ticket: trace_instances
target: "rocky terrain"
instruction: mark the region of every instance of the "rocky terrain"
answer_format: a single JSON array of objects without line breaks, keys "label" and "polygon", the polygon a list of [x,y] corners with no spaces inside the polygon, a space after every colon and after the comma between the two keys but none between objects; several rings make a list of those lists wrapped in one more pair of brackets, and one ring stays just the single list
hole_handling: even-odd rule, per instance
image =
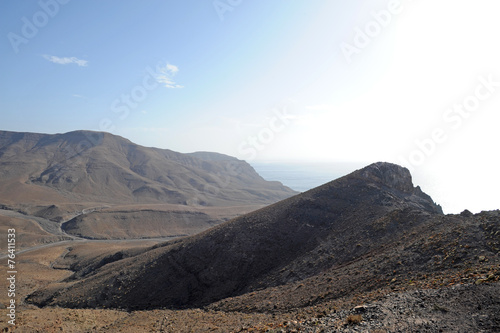
[{"label": "rocky terrain", "polygon": [[323,317],[310,320],[295,326],[302,332],[323,332],[327,331],[348,332],[496,332],[500,330],[499,314],[500,310],[500,283],[478,285],[472,284],[457,284],[448,288],[416,290],[388,294],[378,301],[356,306],[354,308],[341,310],[330,313]]},{"label": "rocky terrain", "polygon": [[61,330],[71,332],[326,332],[500,332],[500,211],[443,215],[440,207],[418,187],[413,186],[409,170],[390,163],[376,163],[319,187],[233,219],[192,236],[178,238],[168,242],[154,241],[142,246],[138,243],[97,243],[73,243],[44,250],[44,258],[27,254],[24,265],[46,273],[50,278],[27,273],[31,282],[23,288],[23,311],[18,323],[29,332],[45,332]]},{"label": "rocky terrain", "polygon": [[53,221],[57,224],[69,223],[61,226],[69,233],[88,238],[136,238],[194,234],[226,220],[289,197],[297,193],[278,182],[265,181],[248,163],[226,155],[208,152],[184,154],[165,149],[149,148],[137,145],[124,138],[103,132],[80,131],[54,135],[0,131],[0,207]]}]

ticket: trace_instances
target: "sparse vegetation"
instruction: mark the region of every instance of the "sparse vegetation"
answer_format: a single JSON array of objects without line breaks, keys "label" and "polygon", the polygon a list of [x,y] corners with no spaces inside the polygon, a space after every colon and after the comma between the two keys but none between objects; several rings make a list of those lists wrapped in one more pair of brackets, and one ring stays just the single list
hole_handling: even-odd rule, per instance
[{"label": "sparse vegetation", "polygon": [[359,314],[350,314],[346,319],[346,324],[351,325],[356,325],[362,322],[363,319],[361,315]]}]

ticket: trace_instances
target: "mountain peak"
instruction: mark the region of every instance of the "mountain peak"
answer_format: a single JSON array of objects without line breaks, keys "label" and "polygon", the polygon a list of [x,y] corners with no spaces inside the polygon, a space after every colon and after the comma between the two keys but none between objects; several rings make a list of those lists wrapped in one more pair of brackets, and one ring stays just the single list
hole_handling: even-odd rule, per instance
[{"label": "mountain peak", "polygon": [[365,179],[370,182],[386,187],[391,192],[398,191],[402,193],[405,198],[404,201],[432,213],[443,214],[442,207],[434,202],[432,198],[427,194],[423,192],[419,186],[414,187],[410,171],[406,168],[393,163],[383,162],[376,162],[352,173],[351,175],[355,177]]},{"label": "mountain peak", "polygon": [[[100,306],[138,310],[159,307],[198,307],[259,290],[261,286],[278,287],[317,276],[329,270],[334,270],[366,256],[380,251],[389,244],[393,244],[405,235],[416,231],[427,221],[438,217],[441,211],[431,198],[412,184],[410,172],[405,168],[394,164],[378,162],[311,190],[238,217],[199,234],[171,243],[166,243],[127,262],[115,262],[104,268],[98,273],[66,288],[54,298],[52,290],[42,290],[32,295],[30,301],[40,305],[54,305],[74,307],[91,307]],[[126,281],[116,277],[118,270],[130,279]],[[81,295],[87,295],[83,302],[74,302],[82,299]],[[158,286],[154,291],[150,289],[150,285]],[[106,290],[106,285],[116,286]],[[127,290],[126,295],[120,290]]]},{"label": "mountain peak", "polygon": [[367,166],[359,171],[360,176],[368,179],[375,182],[380,183],[392,188],[408,193],[412,193],[414,190],[411,174],[407,168],[400,166],[396,164],[385,162],[378,162]]}]

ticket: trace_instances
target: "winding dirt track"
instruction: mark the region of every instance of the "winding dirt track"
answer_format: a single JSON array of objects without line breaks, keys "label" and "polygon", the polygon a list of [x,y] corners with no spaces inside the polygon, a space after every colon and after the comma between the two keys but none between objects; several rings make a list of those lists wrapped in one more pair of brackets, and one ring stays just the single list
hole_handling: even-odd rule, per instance
[{"label": "winding dirt track", "polygon": [[[178,238],[174,236],[170,237],[158,238],[125,239],[111,240],[97,240],[82,238],[68,234],[61,229],[61,225],[68,221],[56,222],[39,217],[22,214],[18,212],[9,210],[0,209],[0,215],[3,216],[32,221],[36,222],[43,230],[55,236],[65,236],[67,239],[50,243],[37,245],[20,250],[16,250],[16,254],[35,251],[41,249],[65,244],[76,243],[113,243],[128,242],[157,241],[158,243],[165,242]],[[0,259],[3,259],[7,258],[7,254],[0,254]],[[68,220],[72,219],[74,216],[68,219]]]}]

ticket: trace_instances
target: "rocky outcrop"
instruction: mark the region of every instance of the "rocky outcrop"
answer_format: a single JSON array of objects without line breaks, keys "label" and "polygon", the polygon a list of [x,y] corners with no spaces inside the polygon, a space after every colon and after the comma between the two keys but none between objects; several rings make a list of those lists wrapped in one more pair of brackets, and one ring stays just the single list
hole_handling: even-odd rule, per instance
[{"label": "rocky outcrop", "polygon": [[372,164],[361,170],[353,173],[353,176],[357,174],[373,182],[392,190],[392,192],[397,191],[404,193],[403,196],[406,202],[412,204],[416,207],[421,208],[430,212],[435,213],[443,214],[442,207],[434,202],[430,196],[423,192],[419,186],[414,187],[412,180],[412,177],[408,169],[395,164],[382,162],[378,162]]},{"label": "rocky outcrop", "polygon": [[163,307],[189,307],[206,305],[227,298],[266,288],[283,286],[316,276],[334,267],[346,265],[396,241],[406,233],[422,225],[432,216],[440,216],[432,200],[418,189],[414,188],[408,171],[401,167],[386,163],[376,163],[322,186],[219,225],[198,235],[169,243],[138,256],[101,267],[95,274],[68,286],[55,298],[46,290],[32,295],[31,301],[41,305],[56,305],[72,307],[112,307],[132,309],[143,309]]}]

